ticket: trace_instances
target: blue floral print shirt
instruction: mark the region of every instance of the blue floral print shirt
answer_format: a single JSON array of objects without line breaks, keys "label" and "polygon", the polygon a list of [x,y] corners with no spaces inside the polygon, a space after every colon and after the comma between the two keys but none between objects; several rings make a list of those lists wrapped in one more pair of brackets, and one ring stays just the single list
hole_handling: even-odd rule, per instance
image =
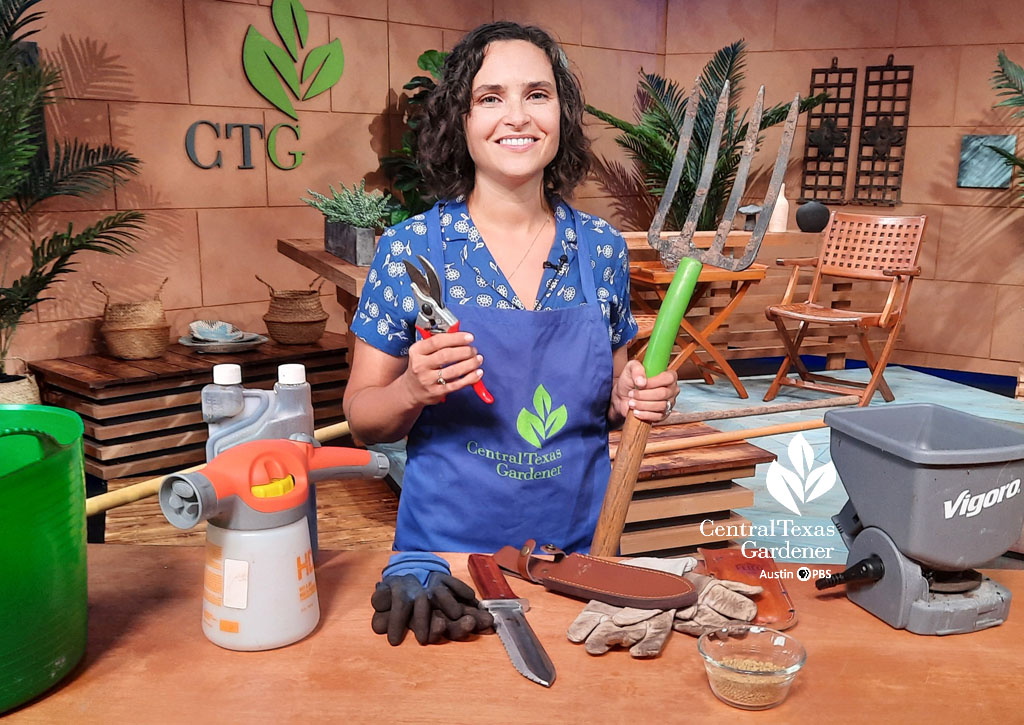
[{"label": "blue floral print shirt", "polygon": [[[541,281],[539,297],[532,309],[543,310],[566,308],[584,304],[576,246],[582,241],[588,245],[598,299],[608,327],[611,346],[615,349],[629,342],[637,333],[637,325],[630,311],[627,245],[621,234],[603,219],[573,209],[558,199],[553,204],[556,222],[556,234]],[[427,256],[427,229],[425,217],[422,213],[384,231],[368,273],[357,312],[351,326],[354,334],[377,349],[394,356],[407,356],[409,346],[416,340],[415,323],[417,309],[403,261],[407,259],[420,266],[415,255]],[[441,237],[443,245],[444,271],[451,309],[457,318],[459,305],[473,305],[503,309],[526,309],[493,258],[469,215],[465,200],[461,199],[440,203]],[[576,239],[574,214],[580,214],[584,240]]]}]

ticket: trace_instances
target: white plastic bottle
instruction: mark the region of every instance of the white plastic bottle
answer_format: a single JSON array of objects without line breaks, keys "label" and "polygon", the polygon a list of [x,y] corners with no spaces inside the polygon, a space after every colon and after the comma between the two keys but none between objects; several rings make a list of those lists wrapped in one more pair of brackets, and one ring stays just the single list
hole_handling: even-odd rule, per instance
[{"label": "white plastic bottle", "polygon": [[790,205],[785,196],[786,190],[785,183],[781,183],[779,195],[768,224],[767,231],[774,233],[786,232],[788,228],[789,210]]},{"label": "white plastic bottle", "polygon": [[285,646],[304,638],[316,628],[320,615],[314,568],[307,521],[304,517],[286,525],[262,530],[230,530],[208,523],[202,625],[204,633],[211,642],[227,649],[246,651],[259,651]]}]

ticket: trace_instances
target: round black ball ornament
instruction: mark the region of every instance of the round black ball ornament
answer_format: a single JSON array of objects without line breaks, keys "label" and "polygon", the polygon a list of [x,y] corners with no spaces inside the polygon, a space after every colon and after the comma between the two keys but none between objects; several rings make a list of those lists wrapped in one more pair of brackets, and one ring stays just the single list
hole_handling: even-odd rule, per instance
[{"label": "round black ball ornament", "polygon": [[822,203],[815,201],[810,201],[799,206],[795,216],[797,224],[800,230],[804,232],[811,232],[816,233],[821,231],[827,226],[830,215],[829,209]]}]

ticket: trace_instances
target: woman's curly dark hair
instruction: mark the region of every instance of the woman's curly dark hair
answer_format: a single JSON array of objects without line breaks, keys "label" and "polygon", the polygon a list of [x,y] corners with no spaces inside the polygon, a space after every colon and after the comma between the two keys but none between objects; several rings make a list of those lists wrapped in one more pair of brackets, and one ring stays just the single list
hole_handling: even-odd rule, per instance
[{"label": "woman's curly dark hair", "polygon": [[544,189],[550,195],[566,198],[585,177],[590,167],[589,142],[583,131],[584,104],[578,78],[570,71],[564,52],[547,32],[537,27],[502,21],[482,25],[471,31],[453,48],[443,67],[442,80],[428,98],[418,132],[418,161],[428,188],[438,197],[451,199],[471,193],[475,182],[475,166],[468,149],[464,129],[464,116],[470,111],[473,80],[482,65],[487,46],[493,42],[507,40],[525,40],[544,51],[551,63],[560,107],[560,143],[555,157],[544,170]]}]

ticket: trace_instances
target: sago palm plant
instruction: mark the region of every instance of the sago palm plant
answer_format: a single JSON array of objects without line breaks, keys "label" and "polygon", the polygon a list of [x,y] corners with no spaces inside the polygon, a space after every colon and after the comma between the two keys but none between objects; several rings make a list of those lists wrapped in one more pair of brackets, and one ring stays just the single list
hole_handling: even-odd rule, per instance
[{"label": "sago palm plant", "polygon": [[[699,79],[700,100],[686,166],[669,214],[666,228],[680,229],[692,200],[708,146],[717,102],[726,80],[730,83],[730,102],[715,170],[704,207],[698,222],[698,230],[714,229],[720,219],[732,187],[748,125],[746,110],[739,112],[738,103],[744,78],[745,42],[740,40],[717,51],[705,66]],[[629,122],[589,105],[586,111],[622,132],[615,140],[635,161],[638,184],[654,197],[662,196],[671,169],[688,100],[690,88],[656,74],[640,72],[634,123]],[[784,121],[790,104],[781,103],[764,110],[760,128],[765,129]],[[825,93],[801,99],[800,110],[804,112],[823,103],[828,98]]]},{"label": "sago palm plant", "polygon": [[[77,231],[69,222],[66,228],[38,239],[34,233],[36,221],[30,212],[42,201],[59,196],[84,197],[106,190],[137,172],[141,161],[129,153],[109,145],[93,146],[74,140],[57,141],[47,150],[43,120],[43,108],[57,101],[61,77],[59,67],[39,60],[35,45],[25,40],[37,31],[29,27],[40,20],[44,14],[28,11],[41,0],[0,0],[0,183],[0,380],[4,381],[6,361],[14,335],[22,318],[38,303],[51,298],[43,296],[50,287],[75,268],[75,254],[85,251],[119,255],[133,251],[132,242],[145,216],[136,211],[119,211]],[[8,283],[7,278],[13,265],[28,269]],[[28,245],[27,259],[15,249],[20,242]]]},{"label": "sago palm plant", "polygon": [[405,122],[407,127],[402,136],[400,148],[392,150],[392,155],[381,158],[381,167],[397,193],[391,195],[387,221],[389,225],[394,225],[409,217],[427,210],[432,207],[436,200],[425,188],[422,172],[417,161],[417,129],[420,123],[420,113],[427,98],[442,78],[443,66],[449,53],[435,50],[427,50],[418,57],[418,67],[431,75],[417,75],[404,85],[403,89],[416,91],[408,100]]},{"label": "sago palm plant", "polygon": [[[1001,49],[997,56],[997,68],[991,79],[992,88],[998,92],[997,96],[1003,98],[994,107],[1022,108],[1011,114],[1011,118],[1024,118],[1024,92],[1024,68],[1009,59]],[[1024,158],[992,145],[988,145],[991,149],[1003,157],[1008,165],[1017,169],[1017,184],[1020,189],[1020,196],[1024,199]]]}]

